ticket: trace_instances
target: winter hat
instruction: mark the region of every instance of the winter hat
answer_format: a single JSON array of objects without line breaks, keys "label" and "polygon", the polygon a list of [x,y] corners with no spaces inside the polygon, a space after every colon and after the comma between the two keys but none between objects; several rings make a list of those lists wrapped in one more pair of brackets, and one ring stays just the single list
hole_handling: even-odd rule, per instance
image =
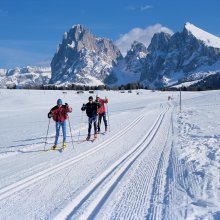
[{"label": "winter hat", "polygon": [[62,100],[60,99],[57,100],[57,105],[62,105]]},{"label": "winter hat", "polygon": [[91,96],[90,95],[89,100],[93,100],[93,97]]},{"label": "winter hat", "polygon": [[96,94],[96,98],[100,98],[99,94]]}]

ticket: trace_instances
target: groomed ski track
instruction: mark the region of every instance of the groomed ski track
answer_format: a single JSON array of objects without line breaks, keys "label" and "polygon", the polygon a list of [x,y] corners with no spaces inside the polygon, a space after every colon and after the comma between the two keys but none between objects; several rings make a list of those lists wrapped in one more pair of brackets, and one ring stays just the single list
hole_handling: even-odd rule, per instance
[{"label": "groomed ski track", "polygon": [[[94,143],[90,149],[78,155],[72,157],[49,168],[29,176],[5,187],[0,190],[0,204],[12,202],[12,205],[19,205],[26,193],[43,194],[46,188],[50,188],[50,195],[46,200],[52,204],[49,213],[45,213],[48,207],[42,208],[42,216],[36,216],[45,219],[137,219],[160,219],[169,218],[170,210],[163,205],[166,198],[166,193],[168,181],[165,174],[169,165],[169,160],[172,144],[172,116],[173,106],[169,104],[162,106],[162,107],[148,129],[144,131],[144,135],[141,135],[142,138],[137,139],[136,144],[132,144],[130,148],[125,147],[125,151],[111,160],[106,156],[112,143],[118,143],[118,146],[132,134],[137,134],[137,130],[143,127],[148,118],[144,110],[140,111],[140,115],[117,133],[107,136],[105,140],[99,143]],[[88,166],[86,162],[87,158],[94,157],[100,152],[104,152],[104,157],[106,157],[106,163],[101,170],[97,168],[97,172]],[[85,174],[85,181],[80,180],[80,187],[76,180],[70,180],[71,173],[76,169],[83,166],[87,168],[89,174]],[[53,180],[60,176],[62,177],[60,183],[53,185]],[[58,191],[58,196],[64,196],[52,203]],[[67,186],[66,192],[59,192],[59,188],[64,188]],[[34,216],[32,212],[29,217],[27,213],[27,220]],[[8,219],[15,219],[15,216],[8,216]],[[34,157],[40,157],[40,153],[33,156]],[[29,210],[23,210],[25,213]],[[75,182],[76,188],[73,187]],[[114,213],[113,217],[110,213]]]},{"label": "groomed ski track", "polygon": [[126,127],[119,133],[113,136],[95,147],[78,156],[72,158],[54,166],[52,168],[46,169],[43,171],[35,174],[29,177],[17,182],[16,183],[4,188],[0,190],[0,200],[6,198],[12,194],[21,190],[31,185],[35,182],[40,180],[43,178],[50,176],[50,175],[68,167],[89,156],[92,154],[94,154],[99,150],[104,147],[110,144],[114,141],[115,141],[129,130],[135,126],[135,124],[143,118],[143,116],[141,115]]},{"label": "groomed ski track", "polygon": [[[143,181],[141,181],[142,187],[136,189],[135,191],[143,191],[138,193],[139,197],[136,201],[134,209],[130,206],[129,210],[124,210],[124,213],[120,212],[120,216],[114,216],[118,219],[132,219],[134,210],[138,211],[143,212],[143,219],[146,214],[146,210],[140,210],[146,205],[141,197],[150,196],[148,190],[145,190],[149,187],[146,185],[152,185],[152,181],[155,174],[158,169],[157,162],[161,160],[155,155],[164,156],[163,148],[166,147],[166,143],[162,148],[162,152],[157,152],[152,143],[160,128],[163,122],[165,115],[168,111],[168,108],[160,114],[153,125],[146,134],[133,149],[126,154],[113,164],[99,176],[88,186],[68,205],[55,217],[55,220],[64,219],[73,219],[77,218],[82,219],[94,219],[102,209],[103,202],[107,202],[108,198],[116,187],[119,181],[123,181],[123,176],[127,173],[129,169],[136,161],[145,150],[152,151],[154,152],[154,158],[150,157],[153,155],[149,154],[149,155],[146,159],[151,166],[147,175],[138,176],[143,178]],[[86,203],[89,197],[93,197],[85,209],[85,207],[80,213],[80,207],[83,206],[83,203]],[[124,203],[128,198],[128,197],[122,199]],[[116,205],[123,205],[120,201],[120,203]],[[149,178],[147,182],[145,178]],[[161,186],[158,184],[159,188]],[[170,152],[170,149],[167,151]],[[141,216],[140,214],[137,215]]]}]

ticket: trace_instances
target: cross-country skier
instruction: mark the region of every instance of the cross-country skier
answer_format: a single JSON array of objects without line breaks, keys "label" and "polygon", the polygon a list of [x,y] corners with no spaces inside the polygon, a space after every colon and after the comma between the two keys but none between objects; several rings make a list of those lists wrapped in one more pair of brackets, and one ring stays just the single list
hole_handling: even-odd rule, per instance
[{"label": "cross-country skier", "polygon": [[100,103],[95,101],[93,101],[93,97],[91,95],[88,100],[90,101],[86,104],[83,104],[82,108],[80,109],[83,111],[87,110],[86,111],[86,113],[88,117],[88,135],[86,139],[86,140],[90,140],[91,134],[92,123],[94,126],[94,139],[97,138],[97,118],[98,110],[100,107]]},{"label": "cross-country skier", "polygon": [[52,148],[54,151],[57,147],[58,141],[60,129],[60,127],[62,127],[63,139],[63,143],[62,147],[65,148],[66,146],[66,120],[68,117],[68,113],[71,113],[72,111],[72,109],[66,102],[64,106],[62,103],[62,100],[60,99],[57,100],[57,105],[52,108],[48,114],[48,118],[54,117],[53,118],[53,119],[56,123],[55,122],[56,129],[56,133],[54,146]]},{"label": "cross-country skier", "polygon": [[97,131],[100,132],[100,129],[102,117],[103,117],[103,119],[105,127],[105,133],[107,130],[107,125],[108,127],[107,123],[106,114],[105,104],[109,103],[108,102],[108,100],[106,96],[105,99],[101,99],[99,95],[97,93],[96,97],[96,101],[100,103],[101,107],[98,110],[98,120]]}]

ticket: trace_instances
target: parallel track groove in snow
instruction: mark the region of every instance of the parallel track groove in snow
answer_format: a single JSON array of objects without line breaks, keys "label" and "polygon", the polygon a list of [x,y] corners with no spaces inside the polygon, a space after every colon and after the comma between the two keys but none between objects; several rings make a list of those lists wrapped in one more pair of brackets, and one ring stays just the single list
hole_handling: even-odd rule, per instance
[{"label": "parallel track groove in snow", "polygon": [[2,200],[12,195],[13,194],[22,190],[34,183],[55,173],[85,158],[90,155],[95,153],[101,149],[115,141],[120,137],[122,136],[138,123],[144,116],[140,115],[128,125],[126,127],[116,134],[104,141],[93,148],[79,155],[69,159],[54,166],[50,168],[44,170],[28,177],[10,185],[1,189],[0,190],[0,200]]},{"label": "parallel track groove in snow", "polygon": [[[165,146],[165,152],[169,152],[169,147],[164,145],[164,141],[166,141],[168,133],[170,121],[170,113],[168,114],[166,113],[162,122],[155,136],[151,142],[145,150],[135,162],[126,174],[125,178],[122,179],[112,194],[113,194],[109,200],[112,201],[109,203],[107,202],[97,215],[98,218],[109,219],[148,219],[147,216],[151,204],[150,204],[154,187],[155,187],[154,182],[157,177],[157,173],[160,173],[160,164],[159,162]],[[164,170],[167,163],[164,163]]]},{"label": "parallel track groove in snow", "polygon": [[96,197],[85,209],[79,219],[93,219],[98,212],[102,203],[103,204],[114,189],[118,182],[125,174],[129,168],[149,145],[152,141],[157,133],[162,123],[164,117],[169,108],[167,108],[160,113],[152,127],[148,131],[144,138],[140,141],[128,152],[116,161],[99,176],[89,185],[72,201],[54,218],[55,220],[68,219],[76,219],[76,214],[85,201],[95,192],[96,194],[96,189],[102,184],[103,184],[106,179],[108,179],[108,182],[102,188]]},{"label": "parallel track groove in snow", "polygon": [[164,145],[159,161],[158,167],[155,176],[155,180],[153,186],[153,190],[151,194],[150,207],[148,211],[148,215],[145,219],[167,219],[166,212],[166,205],[167,190],[169,187],[169,182],[167,182],[167,177],[166,173],[168,168],[169,168],[170,155],[172,146],[172,140],[173,139],[169,138],[173,133],[172,134],[173,124],[172,117],[171,115],[170,121],[169,128],[167,132],[167,136]]}]

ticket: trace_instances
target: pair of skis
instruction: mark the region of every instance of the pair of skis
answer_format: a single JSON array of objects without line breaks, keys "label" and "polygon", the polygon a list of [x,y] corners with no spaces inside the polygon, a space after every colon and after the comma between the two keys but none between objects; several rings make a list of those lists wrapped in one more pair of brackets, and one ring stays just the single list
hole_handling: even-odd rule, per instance
[{"label": "pair of skis", "polygon": [[[45,150],[46,151],[58,151],[63,152],[64,150],[67,146],[63,147],[62,145],[62,147],[58,147],[54,149],[52,148]],[[93,143],[97,138],[98,137],[95,138],[85,139],[78,142],[78,144],[88,141],[92,142]],[[107,133],[105,132],[100,132],[99,134],[105,135]]]},{"label": "pair of skis", "polygon": [[63,147],[62,145],[62,147],[58,147],[54,149],[54,148],[47,149],[46,151],[58,151],[63,152],[64,150],[67,146]]},{"label": "pair of skis", "polygon": [[98,138],[91,138],[89,139],[85,139],[78,141],[78,144],[88,141],[86,142],[93,142]]},{"label": "pair of skis", "polygon": [[[97,138],[98,137],[94,138],[86,139],[79,141],[78,140],[78,144],[88,141],[89,143],[89,141],[93,143]],[[105,132],[99,132],[101,133],[97,133],[100,134],[105,135],[107,133]]]}]

